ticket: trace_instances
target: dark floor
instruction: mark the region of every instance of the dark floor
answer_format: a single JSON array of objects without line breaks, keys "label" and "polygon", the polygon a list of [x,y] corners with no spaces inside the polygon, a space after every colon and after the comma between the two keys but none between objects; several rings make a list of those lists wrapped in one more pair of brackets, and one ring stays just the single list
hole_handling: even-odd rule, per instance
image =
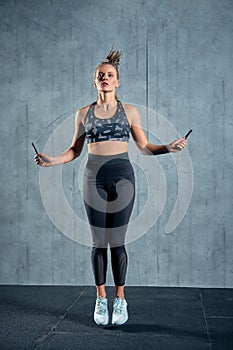
[{"label": "dark floor", "polygon": [[[128,302],[129,320],[124,326],[97,326],[93,320],[93,312],[95,301],[95,287],[53,286],[10,286],[0,285],[0,350],[11,349],[37,349],[76,350],[101,349],[128,349],[189,350],[233,350],[233,289],[170,288],[158,287],[126,287],[126,298]],[[114,287],[108,287],[109,309],[111,315]]]}]

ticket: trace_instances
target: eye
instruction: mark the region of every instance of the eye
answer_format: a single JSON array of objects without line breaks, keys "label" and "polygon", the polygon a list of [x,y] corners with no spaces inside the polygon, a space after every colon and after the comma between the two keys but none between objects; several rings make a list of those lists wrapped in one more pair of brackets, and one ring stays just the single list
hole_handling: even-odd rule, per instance
[{"label": "eye", "polygon": [[100,73],[102,72],[98,73],[98,74],[97,78],[100,79],[102,79],[104,75],[104,73]]}]

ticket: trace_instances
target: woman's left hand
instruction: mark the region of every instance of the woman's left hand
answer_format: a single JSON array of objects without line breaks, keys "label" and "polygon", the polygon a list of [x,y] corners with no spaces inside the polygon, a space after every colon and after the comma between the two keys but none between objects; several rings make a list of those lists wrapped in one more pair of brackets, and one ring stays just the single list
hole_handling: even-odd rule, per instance
[{"label": "woman's left hand", "polygon": [[187,142],[185,138],[180,138],[176,140],[175,140],[168,145],[168,148],[169,152],[175,153],[176,152],[180,151],[185,147],[187,146]]}]

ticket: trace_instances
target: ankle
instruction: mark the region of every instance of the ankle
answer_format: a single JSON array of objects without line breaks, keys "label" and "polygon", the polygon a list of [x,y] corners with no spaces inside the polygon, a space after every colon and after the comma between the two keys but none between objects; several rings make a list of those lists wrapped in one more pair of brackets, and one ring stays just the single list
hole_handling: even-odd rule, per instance
[{"label": "ankle", "polygon": [[123,286],[119,286],[115,285],[115,298],[119,297],[119,298],[123,300],[124,298],[124,284]]},{"label": "ankle", "polygon": [[97,298],[101,297],[105,299],[107,299],[107,295],[105,294],[97,294]]},{"label": "ankle", "polygon": [[119,294],[121,295],[118,294],[116,295],[115,296],[116,299],[118,297],[123,300],[124,299],[124,295]]},{"label": "ankle", "polygon": [[100,285],[102,286],[96,286],[96,289],[97,299],[98,297],[107,298],[106,289],[105,290],[105,285]]}]

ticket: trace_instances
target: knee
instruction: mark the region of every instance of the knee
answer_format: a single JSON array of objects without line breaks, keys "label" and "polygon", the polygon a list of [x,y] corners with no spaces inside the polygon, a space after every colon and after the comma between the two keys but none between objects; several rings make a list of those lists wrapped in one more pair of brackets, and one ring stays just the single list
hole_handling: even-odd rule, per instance
[{"label": "knee", "polygon": [[127,259],[127,254],[126,252],[125,245],[121,245],[123,246],[111,247],[110,250],[111,248],[111,253],[112,257],[117,258],[126,257]]},{"label": "knee", "polygon": [[107,248],[97,247],[92,247],[92,251],[91,252],[92,256],[105,256],[107,253]]}]

